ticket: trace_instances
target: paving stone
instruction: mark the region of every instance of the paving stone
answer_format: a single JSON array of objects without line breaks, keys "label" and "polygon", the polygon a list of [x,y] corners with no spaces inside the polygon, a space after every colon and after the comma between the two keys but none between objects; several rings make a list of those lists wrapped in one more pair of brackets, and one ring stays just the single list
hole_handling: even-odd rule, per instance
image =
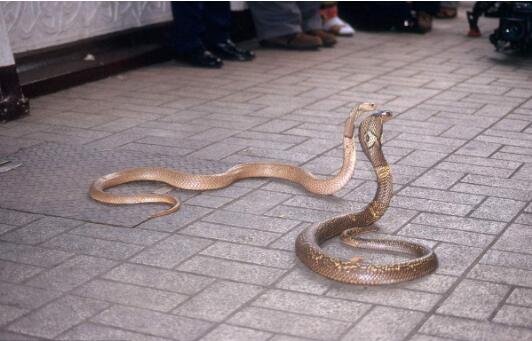
[{"label": "paving stone", "polygon": [[61,291],[68,291],[86,282],[92,278],[107,271],[116,265],[116,262],[106,259],[87,256],[77,256],[69,260],[52,269],[44,271],[26,282],[29,285],[42,288],[49,288]]},{"label": "paving stone", "polygon": [[411,310],[424,311],[428,311],[433,308],[441,297],[440,295],[431,293],[403,289],[399,288],[387,289],[375,287],[359,288],[354,288],[348,285],[335,285],[327,292],[327,296],[352,300],[368,303],[385,305],[400,308],[406,308]]},{"label": "paving stone", "polygon": [[494,240],[494,236],[485,234],[442,228],[431,226],[412,224],[407,224],[398,234],[418,238],[448,242],[458,244],[483,248],[489,245]]},{"label": "paving stone", "polygon": [[268,244],[279,237],[279,234],[275,233],[261,231],[241,228],[227,226],[202,222],[197,222],[180,231],[184,234],[200,237],[220,240],[251,245],[264,246]]},{"label": "paving stone", "polygon": [[506,302],[510,304],[512,304],[528,306],[532,307],[532,289],[522,288],[515,288],[507,299]]},{"label": "paving stone", "polygon": [[518,213],[521,208],[525,206],[524,202],[507,199],[497,198],[490,197],[479,206],[471,215],[471,217],[487,219],[499,221],[508,222]]},{"label": "paving stone", "polygon": [[11,284],[5,283],[0,283],[0,303],[23,309],[32,309],[40,306],[60,296],[60,292],[53,290],[43,289]]},{"label": "paving stone", "polygon": [[501,307],[501,308],[493,319],[493,321],[506,324],[525,327],[530,328],[532,325],[532,308],[514,306],[510,305],[505,305]]},{"label": "paving stone", "polygon": [[290,198],[290,195],[279,193],[259,190],[251,193],[242,197],[242,198],[227,206],[226,205],[226,209],[243,213],[257,214],[261,214],[269,210],[273,207]]},{"label": "paving stone", "polygon": [[10,243],[0,243],[0,259],[31,265],[46,267],[51,267],[60,263],[73,255],[64,251],[46,249],[38,247],[22,245]]},{"label": "paving stone", "polygon": [[183,205],[177,213],[169,215],[157,218],[158,219],[151,219],[138,226],[142,228],[164,232],[173,232],[178,230],[194,221],[195,221],[208,214],[212,211],[211,209],[200,207],[195,206]]},{"label": "paving stone", "polygon": [[271,333],[241,327],[233,326],[225,324],[221,324],[208,334],[200,340],[203,341],[214,341],[223,340],[244,341],[253,340],[260,341],[264,341],[269,340],[272,335]]},{"label": "paving stone", "polygon": [[24,314],[28,312],[28,310],[22,309],[19,308],[6,305],[1,305],[0,303],[0,326],[4,325],[14,320]]},{"label": "paving stone", "polygon": [[279,250],[271,250],[257,247],[223,242],[217,242],[201,252],[201,254],[230,260],[235,260],[253,264],[263,265],[273,267],[287,269],[293,267],[295,260],[295,256],[293,253]]},{"label": "paving stone", "polygon": [[532,287],[532,271],[507,267],[494,266],[492,265],[477,264],[470,272],[467,276],[470,278],[501,283],[511,285],[528,287]]},{"label": "paving stone", "polygon": [[439,260],[439,265],[437,270],[437,273],[449,275],[459,276],[477,259],[484,249],[478,248],[444,243],[440,243],[434,250]]},{"label": "paving stone", "polygon": [[434,188],[441,189],[448,189],[460,179],[463,177],[464,173],[451,171],[447,171],[436,169],[431,169],[414,181],[413,185],[424,187]]},{"label": "paving stone", "polygon": [[56,235],[82,224],[82,222],[73,220],[51,217],[44,217],[21,228],[1,236],[0,238],[4,240],[25,244],[30,244],[32,245],[40,243]]},{"label": "paving stone", "polygon": [[63,234],[52,239],[44,243],[43,246],[53,249],[58,249],[75,253],[96,256],[100,256],[119,260],[128,258],[143,249],[143,247],[135,245],[93,238],[70,234]]},{"label": "paving stone", "polygon": [[[403,340],[416,326],[423,319],[423,313],[412,311],[379,306],[373,309],[353,328],[341,339],[342,341],[363,339],[366,340]],[[380,326],[377,331],[373,327],[376,324]]]},{"label": "paving stone", "polygon": [[35,275],[44,269],[42,268],[24,264],[2,261],[0,261],[0,280],[13,283],[19,283]]},{"label": "paving stone", "polygon": [[344,301],[343,300],[287,291],[277,290],[269,290],[253,301],[252,305],[265,308],[315,316],[350,322],[358,320],[365,312],[369,310],[370,305],[356,302]]},{"label": "paving stone", "polygon": [[532,234],[532,229],[528,226],[516,224],[513,224],[502,234],[498,241],[494,244],[493,248],[496,249],[517,252],[532,254],[532,249],[529,243],[527,242]]},{"label": "paving stone", "polygon": [[251,284],[264,285],[270,285],[285,272],[284,270],[261,266],[235,262],[202,256],[195,256],[178,267],[178,270],[190,272],[202,275],[210,276],[223,279],[238,281]]},{"label": "paving stone", "polygon": [[73,326],[105,309],[109,304],[104,302],[90,299],[77,297],[69,295],[49,304],[34,312],[19,319],[15,322],[9,325],[8,330],[41,337],[52,338]]},{"label": "paving stone", "polygon": [[498,324],[494,324],[484,321],[477,321],[460,318],[435,315],[427,320],[420,330],[420,332],[448,338],[457,338],[469,340],[487,340],[491,339],[502,340],[528,340],[532,335],[532,331],[525,329],[506,326]]},{"label": "paving stone", "polygon": [[349,323],[302,315],[255,307],[248,307],[232,316],[227,322],[241,326],[254,328],[271,332],[280,332],[291,335],[298,336],[307,337],[320,340],[333,340],[339,337],[349,327]]},{"label": "paving stone", "polygon": [[221,322],[235,311],[259,294],[263,289],[259,286],[223,281],[218,281],[204,290],[200,293],[181,305],[173,311],[176,314],[189,317],[212,321]]},{"label": "paving stone", "polygon": [[88,322],[85,322],[77,326],[60,335],[57,339],[66,341],[75,340],[90,340],[94,341],[103,340],[116,340],[147,341],[164,341],[169,339],[151,336],[144,334],[136,333],[120,329],[109,327]]},{"label": "paving stone", "polygon": [[331,285],[331,281],[312,271],[305,266],[299,263],[296,267],[279,281],[276,285],[277,288],[319,295],[324,294]]},{"label": "paving stone", "polygon": [[16,211],[0,208],[0,221],[4,224],[10,225],[21,226],[25,225],[42,217],[40,215]]},{"label": "paving stone", "polygon": [[[471,195],[467,194],[455,193],[447,191],[443,191],[434,189],[429,189],[418,187],[412,187],[408,186],[401,189],[401,190],[398,194],[400,195],[441,201],[460,204],[470,205],[474,205],[479,203],[483,200],[483,196]],[[456,185],[451,189],[455,190]]]},{"label": "paving stone", "polygon": [[166,270],[142,265],[132,264],[123,264],[108,272],[102,277],[109,279],[122,282],[159,289],[182,293],[189,295],[196,294],[215,280],[204,277],[191,274]]},{"label": "paving stone", "polygon": [[208,322],[178,316],[174,316],[157,312],[136,308],[115,305],[96,316],[91,319],[91,321],[141,333],[185,341],[198,339],[211,328],[212,324]]},{"label": "paving stone", "polygon": [[397,196],[393,198],[391,205],[395,207],[399,207],[413,210],[416,209],[421,211],[461,216],[465,216],[473,209],[473,205],[458,204],[440,201],[425,199],[401,196]]},{"label": "paving stone", "polygon": [[497,234],[504,229],[506,223],[485,220],[475,219],[445,215],[433,213],[425,213],[423,212],[413,219],[412,223],[430,226],[435,226],[445,228],[455,229],[474,232],[492,234]]},{"label": "paving stone", "polygon": [[161,241],[150,248],[143,251],[131,259],[133,262],[148,265],[171,269],[183,261],[209,246],[212,242],[208,240],[179,235],[174,235]]},{"label": "paving stone", "polygon": [[474,319],[487,320],[506,296],[510,288],[504,285],[468,280],[464,280],[456,287],[452,293],[437,310],[437,313],[454,316],[470,318]]},{"label": "paving stone", "polygon": [[158,311],[167,312],[174,308],[188,298],[187,296],[175,293],[136,286],[128,284],[114,282],[106,280],[99,280],[97,279],[83,285],[72,292],[81,296],[93,298],[100,300],[154,310]]},{"label": "paving stone", "polygon": [[102,239],[140,245],[151,245],[160,240],[168,236],[167,234],[153,231],[148,231],[141,229],[134,229],[88,223],[71,230],[70,233],[80,235]]},{"label": "paving stone", "polygon": [[238,227],[255,229],[269,232],[282,233],[286,232],[296,226],[299,222],[294,220],[275,218],[229,211],[219,210],[202,219],[203,221],[234,226]]}]

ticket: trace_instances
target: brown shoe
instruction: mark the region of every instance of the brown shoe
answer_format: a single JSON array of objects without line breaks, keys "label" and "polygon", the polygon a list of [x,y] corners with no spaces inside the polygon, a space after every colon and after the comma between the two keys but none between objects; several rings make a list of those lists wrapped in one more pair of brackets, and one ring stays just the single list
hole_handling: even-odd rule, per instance
[{"label": "brown shoe", "polygon": [[298,33],[282,36],[272,38],[264,40],[260,42],[262,46],[270,47],[283,48],[297,50],[314,50],[324,45],[322,41],[319,37],[303,33]]},{"label": "brown shoe", "polygon": [[313,36],[318,37],[322,40],[324,48],[325,47],[330,47],[334,46],[337,42],[337,40],[334,35],[325,31],[320,29],[321,30],[313,30],[306,32],[308,35],[312,35]]}]

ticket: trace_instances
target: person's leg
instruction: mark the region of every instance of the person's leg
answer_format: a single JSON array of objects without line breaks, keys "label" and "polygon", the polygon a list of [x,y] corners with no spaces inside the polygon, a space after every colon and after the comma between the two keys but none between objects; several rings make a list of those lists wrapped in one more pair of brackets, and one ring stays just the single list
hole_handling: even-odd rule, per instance
[{"label": "person's leg", "polygon": [[272,38],[301,32],[301,15],[298,7],[295,2],[249,2],[248,5],[251,11],[253,17],[258,39],[260,40],[264,40]]},{"label": "person's leg", "polygon": [[319,37],[322,41],[324,47],[331,47],[337,43],[336,39],[333,34],[329,34],[322,29],[322,24],[320,14],[320,2],[301,1],[303,2],[297,2],[301,15],[302,27],[303,31],[313,36]]},{"label": "person's leg", "polygon": [[252,14],[257,33],[257,37],[261,42],[261,44],[273,47],[278,47],[303,50],[312,49],[316,49],[323,45],[320,38],[309,35],[302,32],[302,19],[299,7],[295,2],[262,2],[249,2],[248,4]]},{"label": "person's leg", "polygon": [[202,11],[203,4],[199,2],[192,2],[184,1],[182,2],[171,2],[171,5],[174,22],[173,41],[174,48],[176,52],[187,52],[202,47],[201,35],[205,32],[205,28]]},{"label": "person's leg", "polygon": [[211,52],[224,59],[236,61],[247,61],[252,60],[255,56],[252,51],[239,48],[230,40],[231,16],[230,3],[226,1],[224,2],[213,2],[205,3],[203,12],[206,29],[202,36],[202,40]]},{"label": "person's leg", "polygon": [[172,11],[174,20],[173,42],[174,50],[176,54],[176,58],[194,66],[213,68],[220,68],[223,64],[221,59],[211,54],[204,46],[201,38],[206,29],[204,22],[204,4],[200,2],[184,2],[171,2]]}]

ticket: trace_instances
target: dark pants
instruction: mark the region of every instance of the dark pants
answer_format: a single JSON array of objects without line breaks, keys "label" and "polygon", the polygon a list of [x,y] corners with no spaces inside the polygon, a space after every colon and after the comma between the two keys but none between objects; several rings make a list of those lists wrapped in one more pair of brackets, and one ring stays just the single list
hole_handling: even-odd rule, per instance
[{"label": "dark pants", "polygon": [[229,39],[229,35],[231,22],[231,15],[229,2],[211,2],[207,3],[199,2],[185,2],[171,2],[172,11],[174,20],[174,47],[177,52],[186,52],[200,47],[204,45],[212,45]]}]

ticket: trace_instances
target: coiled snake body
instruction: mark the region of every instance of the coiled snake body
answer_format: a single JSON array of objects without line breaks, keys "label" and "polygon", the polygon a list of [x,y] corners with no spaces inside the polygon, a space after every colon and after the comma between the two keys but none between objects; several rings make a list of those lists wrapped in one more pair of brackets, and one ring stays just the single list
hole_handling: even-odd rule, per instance
[{"label": "coiled snake body", "polygon": [[[367,227],[379,219],[387,209],[393,193],[390,170],[381,149],[382,125],[392,115],[388,112],[380,112],[371,115],[363,121],[359,129],[359,138],[364,152],[370,161],[377,175],[378,189],[374,199],[363,211],[339,216],[310,227],[303,231],[296,240],[296,253],[300,260],[314,271],[335,280],[347,283],[369,285],[386,284],[415,279],[431,272],[437,267],[437,259],[432,250],[420,245],[404,241],[359,239],[354,236],[363,232],[375,231],[377,228]],[[110,204],[163,203],[171,205],[169,209],[153,214],[151,218],[173,213],[179,208],[180,202],[173,196],[161,194],[147,194],[123,195],[105,192],[105,189],[134,181],[159,181],[180,189],[195,190],[210,190],[224,188],[236,181],[246,178],[269,177],[284,179],[300,184],[309,191],[318,194],[332,194],[344,186],[352,176],[356,160],[354,137],[355,121],[361,114],[375,109],[375,104],[365,103],[355,108],[346,121],[344,129],[344,158],[342,168],[336,176],[328,179],[319,179],[310,173],[298,167],[285,164],[265,163],[242,164],[231,168],[223,173],[208,175],[197,175],[179,172],[165,168],[132,168],[109,174],[96,180],[90,188],[90,196],[97,201]],[[343,241],[351,246],[385,251],[407,253],[418,257],[401,263],[379,265],[364,263],[360,258],[347,261],[327,255],[320,247],[321,243],[340,234]]]}]

